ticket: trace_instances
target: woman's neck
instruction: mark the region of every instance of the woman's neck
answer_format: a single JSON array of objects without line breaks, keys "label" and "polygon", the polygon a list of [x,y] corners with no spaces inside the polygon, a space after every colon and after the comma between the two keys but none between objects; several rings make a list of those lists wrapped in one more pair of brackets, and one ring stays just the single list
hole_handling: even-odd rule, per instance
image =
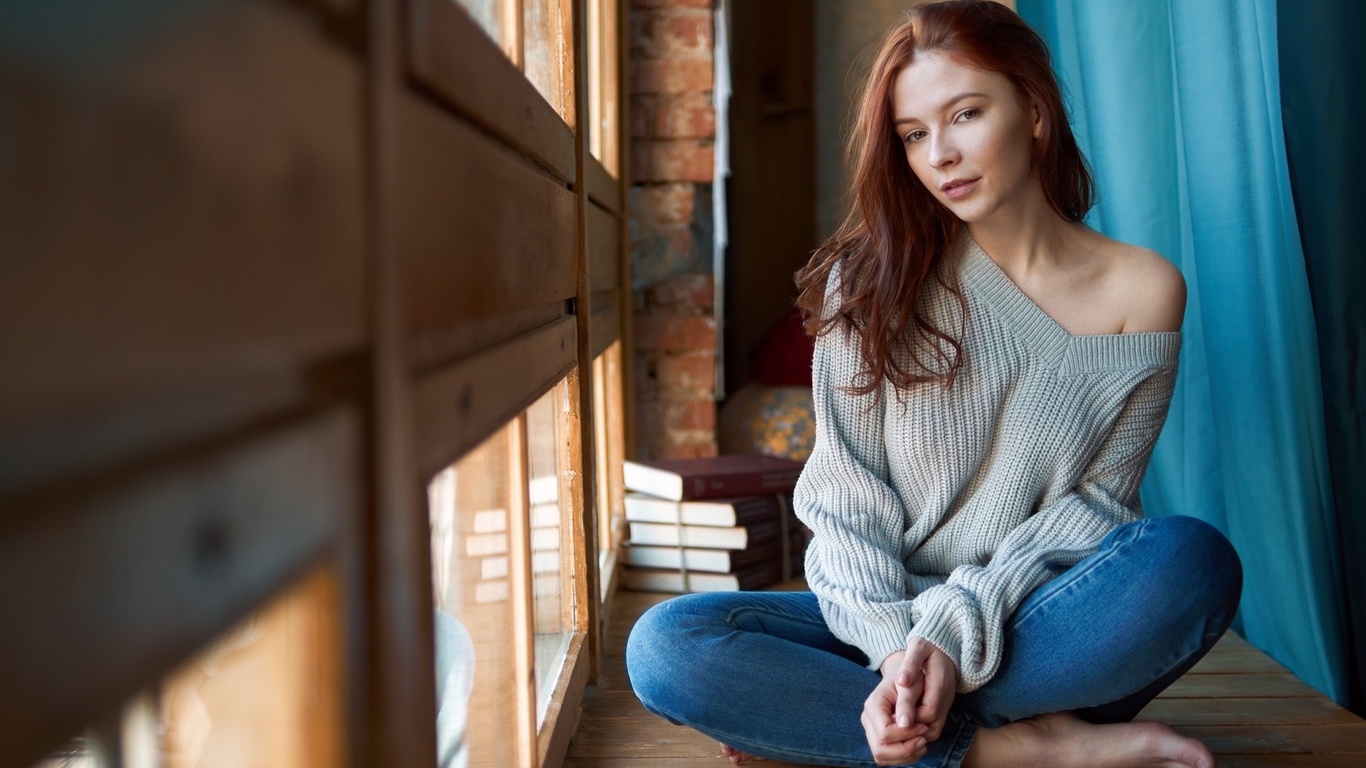
[{"label": "woman's neck", "polygon": [[1048,203],[1040,184],[1036,181],[984,220],[966,224],[969,233],[981,248],[1004,270],[1013,277],[1022,278],[1064,267],[1067,254],[1079,252],[1076,246],[1087,230],[1084,224],[1066,221],[1056,213]]}]

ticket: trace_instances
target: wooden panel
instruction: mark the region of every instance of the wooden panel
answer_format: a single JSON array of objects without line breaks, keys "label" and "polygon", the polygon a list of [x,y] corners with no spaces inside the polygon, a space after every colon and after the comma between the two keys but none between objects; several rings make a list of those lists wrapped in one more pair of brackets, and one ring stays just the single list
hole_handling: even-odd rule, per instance
[{"label": "wooden panel", "polygon": [[1184,735],[1199,739],[1214,753],[1254,753],[1258,754],[1318,752],[1331,753],[1358,753],[1359,759],[1366,763],[1366,721],[1352,724],[1332,725],[1278,725],[1190,726],[1177,729]]},{"label": "wooden panel", "polygon": [[[136,36],[127,24],[37,25],[26,31],[22,22],[44,14],[6,13],[7,42],[0,44],[0,168],[0,343],[0,491],[100,464],[128,453],[237,425],[304,398],[306,366],[356,349],[365,338],[362,191],[362,68],[318,27],[313,10],[265,2],[161,4],[139,13]],[[14,42],[28,36],[35,44],[20,49]]]},{"label": "wooden panel", "polygon": [[441,101],[453,107],[551,171],[567,184],[574,179],[574,137],[563,119],[496,44],[487,37],[464,11],[449,0],[412,0],[408,5],[408,42],[409,74]]},{"label": "wooden panel", "polygon": [[[594,313],[591,320],[591,353],[594,358],[601,354],[614,342],[620,338],[620,323],[619,292],[613,290],[596,293],[593,298]],[[620,408],[620,402],[612,401],[604,404],[610,408]]]},{"label": "wooden panel", "polygon": [[1239,725],[1332,724],[1358,723],[1359,719],[1327,698],[1193,698],[1189,699],[1157,698],[1140,713],[1139,719],[1155,719],[1175,726],[1194,725]]},{"label": "wooden panel", "polygon": [[592,202],[601,207],[614,216],[619,212],[620,188],[619,181],[609,173],[595,157],[589,155],[586,159],[586,180],[588,193]]},{"label": "wooden panel", "polygon": [[616,217],[595,205],[589,205],[587,213],[587,230],[589,254],[589,274],[591,291],[619,289],[621,284],[619,223]]},{"label": "wooden panel", "polygon": [[561,765],[571,739],[578,730],[580,709],[587,678],[588,665],[585,658],[586,633],[576,633],[570,640],[563,667],[544,720],[550,727],[543,727],[538,736],[539,766],[556,766]]},{"label": "wooden panel", "polygon": [[1362,768],[1363,760],[1361,754],[1276,754],[1266,755],[1244,754],[1222,754],[1217,757],[1219,768]]},{"label": "wooden panel", "polygon": [[52,501],[21,516],[9,514],[0,535],[0,610],[7,627],[0,635],[0,715],[10,736],[0,741],[0,764],[27,764],[52,745],[119,704],[258,604],[316,558],[359,507],[359,420],[352,411],[334,411],[205,453],[189,451],[180,463],[87,498]]},{"label": "wooden panel", "polygon": [[423,478],[430,478],[523,410],[568,373],[577,360],[577,337],[575,320],[571,316],[486,352],[424,375],[417,380],[414,405],[419,469]]},{"label": "wooden panel", "polygon": [[403,236],[404,200],[392,186],[413,135],[406,127],[404,106],[412,97],[404,71],[403,37],[409,6],[400,0],[368,0],[370,24],[367,49],[372,62],[369,123],[374,145],[373,214],[375,234],[374,273],[375,328],[369,498],[373,500],[360,546],[367,560],[363,597],[363,635],[369,664],[357,692],[364,698],[359,725],[364,744],[356,766],[382,765],[397,768],[428,768],[437,762],[435,659],[435,623],[429,517],[416,457],[415,396],[412,380],[406,305],[408,298],[403,265],[398,257]]},{"label": "wooden panel", "polygon": [[508,436],[508,481],[512,488],[509,500],[509,582],[512,601],[512,643],[516,707],[515,740],[519,766],[538,768],[536,745],[536,700],[534,662],[534,620],[532,604],[530,515],[527,418],[522,412],[506,428]]},{"label": "wooden panel", "polygon": [[408,332],[418,348],[468,323],[565,302],[576,293],[576,216],[574,195],[562,184],[534,168],[463,121],[450,118],[414,97],[397,99],[391,235],[404,285]]},{"label": "wooden panel", "polygon": [[1192,698],[1226,696],[1255,698],[1266,697],[1317,697],[1322,695],[1292,674],[1241,674],[1237,675],[1187,675],[1179,679],[1162,693],[1161,697],[1178,698]]},{"label": "wooden panel", "polygon": [[1287,669],[1262,653],[1248,646],[1247,650],[1231,650],[1223,652],[1215,650],[1208,654],[1193,667],[1188,674],[1277,673],[1283,674],[1288,673]]}]

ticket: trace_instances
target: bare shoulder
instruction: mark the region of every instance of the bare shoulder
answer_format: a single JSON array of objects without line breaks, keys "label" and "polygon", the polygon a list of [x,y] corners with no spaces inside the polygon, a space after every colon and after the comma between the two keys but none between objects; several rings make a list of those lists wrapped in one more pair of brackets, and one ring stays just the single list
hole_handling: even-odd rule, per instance
[{"label": "bare shoulder", "polygon": [[1123,329],[1125,333],[1180,330],[1185,310],[1187,295],[1186,283],[1180,270],[1162,254],[1147,248],[1115,241],[1114,253],[1117,284],[1123,292],[1127,313]]}]

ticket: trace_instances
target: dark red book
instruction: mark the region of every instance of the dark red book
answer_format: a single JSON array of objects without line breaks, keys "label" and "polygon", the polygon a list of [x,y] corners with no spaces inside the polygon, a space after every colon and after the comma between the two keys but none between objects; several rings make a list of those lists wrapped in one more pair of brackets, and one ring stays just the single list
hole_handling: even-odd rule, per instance
[{"label": "dark red book", "polygon": [[804,466],[800,462],[758,454],[734,454],[702,459],[624,462],[624,478],[626,489],[675,501],[747,496],[791,492]]}]

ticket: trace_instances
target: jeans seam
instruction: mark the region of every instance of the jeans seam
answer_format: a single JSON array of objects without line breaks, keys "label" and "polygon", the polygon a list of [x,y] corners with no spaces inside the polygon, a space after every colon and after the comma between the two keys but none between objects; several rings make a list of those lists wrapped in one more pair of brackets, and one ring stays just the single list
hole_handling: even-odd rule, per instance
[{"label": "jeans seam", "polygon": [[[1079,582],[1094,570],[1117,554],[1117,547],[1112,546],[1104,552],[1102,557],[1092,559],[1086,566],[1084,570],[1076,571],[1070,569],[1063,573],[1071,576],[1071,581],[1063,587],[1031,607],[1026,613],[1017,615],[1014,622],[1017,626],[1023,625],[1031,618],[1042,609],[1048,607],[1055,598],[1070,593]],[[1135,531],[1134,535],[1125,540],[1125,543],[1141,538],[1145,525],[1132,525]],[[1061,578],[1062,574],[1055,578]]]},{"label": "jeans seam", "polygon": [[[768,753],[765,757],[772,755],[776,759],[818,760],[820,765],[836,765],[848,768],[866,768],[870,766],[877,766],[876,761],[853,760],[816,753],[764,745],[757,750]],[[704,732],[699,729],[693,728],[712,738],[716,738],[733,747],[737,744],[753,747],[744,743],[745,739],[736,737],[716,728],[709,728],[709,732]],[[750,751],[749,748],[741,751]]]},{"label": "jeans seam", "polygon": [[777,610],[764,606],[754,606],[742,606],[731,609],[725,616],[725,623],[736,629],[740,629],[733,619],[742,612],[753,612],[762,615],[771,615],[799,622],[809,626],[818,627],[829,627],[824,620],[813,620],[808,617]]}]

